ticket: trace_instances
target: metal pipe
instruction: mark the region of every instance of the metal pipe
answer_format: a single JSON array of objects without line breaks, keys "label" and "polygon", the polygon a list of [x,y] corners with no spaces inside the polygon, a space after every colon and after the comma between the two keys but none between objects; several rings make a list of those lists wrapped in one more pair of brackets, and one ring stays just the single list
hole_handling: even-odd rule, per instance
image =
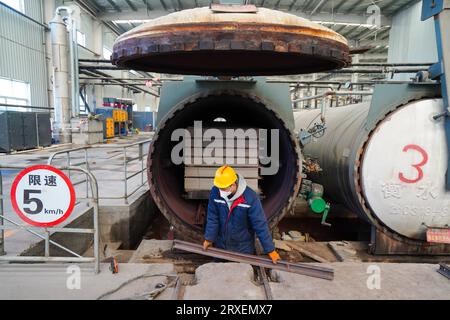
[{"label": "metal pipe", "polygon": [[0,103],[0,106],[13,107],[17,108],[32,109],[37,109],[52,110],[52,108],[46,107],[30,106],[17,105],[2,103]]},{"label": "metal pipe", "polygon": [[[130,86],[145,86],[145,84],[143,83],[137,83],[129,82],[125,83],[126,82],[122,83],[90,83],[90,85],[97,86],[119,86],[126,87],[127,85]],[[159,87],[162,85],[160,84],[159,85],[155,85]],[[139,91],[142,91],[142,89],[138,88]],[[151,94],[155,96],[157,95],[155,94]],[[148,92],[146,91],[145,91],[146,93]]]},{"label": "metal pipe", "polygon": [[381,73],[379,74],[386,73],[415,73],[421,71],[428,71],[428,67],[418,68],[419,67],[401,68],[390,68],[388,67],[384,69],[350,69],[346,68],[338,70],[328,71],[326,72],[329,73],[335,74],[356,73]]},{"label": "metal pipe", "polygon": [[269,83],[291,83],[292,86],[300,84],[310,85],[315,84],[320,84],[327,85],[325,84],[338,85],[342,85],[346,83],[350,83],[353,85],[363,85],[386,84],[430,84],[435,83],[431,81],[425,82],[404,81],[386,80],[375,80],[365,81],[351,82],[350,80],[334,81],[325,81],[305,80],[301,80],[275,79],[277,78],[270,79],[270,78],[266,80]]},{"label": "metal pipe", "polygon": [[117,71],[124,70],[128,71],[130,69],[124,68],[123,68],[112,66],[104,66],[86,65],[79,65],[79,69],[84,70],[88,70],[92,71],[93,70],[115,70]]},{"label": "metal pipe", "polygon": [[[80,77],[80,80],[124,80],[143,81],[155,81],[155,78],[133,78],[113,77]],[[159,81],[181,81],[184,79],[182,78],[158,78]]]},{"label": "metal pipe", "polygon": [[68,39],[66,26],[59,12],[59,11],[64,9],[71,10],[70,8],[61,7],[56,9],[55,17],[50,22],[52,45],[53,64],[54,72],[55,124],[56,130],[56,135],[61,143],[71,143],[71,130],[70,126],[71,112],[69,93],[69,76],[67,56],[67,43]]},{"label": "metal pipe", "polygon": [[78,117],[80,113],[80,105],[79,100],[80,96],[79,89],[80,88],[79,83],[79,70],[78,55],[79,57],[77,38],[77,27],[75,22],[72,18],[72,32],[73,54],[73,60],[71,61],[71,65],[73,65],[73,71],[72,76],[73,82],[72,84],[74,96],[74,100],[73,107],[75,111],[74,113],[74,117]]},{"label": "metal pipe", "polygon": [[49,257],[50,255],[49,241],[50,236],[48,231],[47,228],[44,228],[45,239],[45,243],[44,248],[45,246],[44,255],[45,257]]},{"label": "metal pipe", "polygon": [[80,59],[77,61],[81,62],[98,63],[107,63],[111,64],[112,62],[110,60],[104,59]]},{"label": "metal pipe", "polygon": [[[126,83],[122,82],[123,86],[128,88],[131,89],[141,92],[147,93],[154,96],[159,97],[159,95],[150,91],[145,90],[141,88],[135,87],[137,86],[127,85]],[[105,77],[109,77],[108,75],[104,73],[99,71],[95,72],[92,72],[92,71],[88,73],[97,74],[98,74]],[[82,71],[82,73],[86,73],[88,71]],[[118,82],[120,82],[119,79]]]},{"label": "metal pipe", "polygon": [[[124,154],[124,158],[123,156],[124,162],[124,193],[125,203],[128,203],[127,198],[127,189],[128,191],[127,184],[127,163],[126,148],[123,148]],[[119,124],[119,126],[119,135],[121,129]]]},{"label": "metal pipe", "polygon": [[276,265],[269,259],[253,255],[246,254],[215,248],[209,248],[208,250],[204,250],[201,245],[178,240],[174,240],[173,248],[199,254],[236,262],[245,263],[266,268],[280,270],[280,271],[291,272],[324,279],[329,280],[333,280],[334,276],[334,271],[330,268],[301,263],[292,263],[284,261],[279,261]]},{"label": "metal pipe", "polygon": [[78,62],[77,35],[77,29],[75,20],[72,17],[73,10],[69,7],[65,6],[61,6],[55,9],[55,15],[62,16],[60,11],[66,11],[68,15],[67,18],[67,29],[69,34],[68,38],[69,44],[70,68],[71,82],[71,101],[72,117],[76,117],[79,115],[79,111],[78,74]]},{"label": "metal pipe", "polygon": [[[94,233],[93,229],[73,228],[68,228],[52,227],[47,229],[52,232],[58,232],[77,233],[81,233],[92,234]],[[0,225],[0,230],[7,230],[12,229],[23,230],[27,229],[35,231],[39,231],[43,228],[39,227],[33,227],[20,225],[14,226],[4,226]]]},{"label": "metal pipe", "polygon": [[382,67],[390,67],[409,66],[429,66],[435,63],[431,63],[427,62],[425,63],[353,63],[348,67],[360,67],[362,66],[367,67],[371,66]]},{"label": "metal pipe", "polygon": [[294,103],[303,101],[307,101],[315,99],[322,98],[328,96],[350,95],[373,95],[373,91],[327,91],[325,92],[317,95],[306,97],[299,98],[291,101]]},{"label": "metal pipe", "polygon": [[91,262],[95,262],[95,258],[81,257],[71,258],[73,257],[41,257],[21,256],[0,256],[0,261],[17,262],[64,262],[68,263]]}]

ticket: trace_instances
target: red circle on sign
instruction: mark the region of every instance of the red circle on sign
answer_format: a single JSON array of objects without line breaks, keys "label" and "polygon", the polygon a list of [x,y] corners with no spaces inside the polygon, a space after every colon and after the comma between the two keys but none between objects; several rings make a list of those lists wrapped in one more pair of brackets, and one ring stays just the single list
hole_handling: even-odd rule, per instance
[{"label": "red circle on sign", "polygon": [[[12,205],[17,214],[26,222],[31,225],[41,227],[51,227],[59,224],[68,218],[72,212],[74,208],[75,202],[75,191],[72,184],[69,179],[62,171],[51,166],[45,165],[34,165],[23,170],[19,173],[13,182],[11,189],[11,199]],[[52,222],[43,223],[34,221],[26,217],[25,213],[22,212],[17,203],[16,194],[18,184],[23,177],[28,173],[35,170],[41,170],[39,169],[49,170],[56,174],[62,178],[66,184],[69,190],[70,194],[70,202],[68,208],[62,217]]]}]

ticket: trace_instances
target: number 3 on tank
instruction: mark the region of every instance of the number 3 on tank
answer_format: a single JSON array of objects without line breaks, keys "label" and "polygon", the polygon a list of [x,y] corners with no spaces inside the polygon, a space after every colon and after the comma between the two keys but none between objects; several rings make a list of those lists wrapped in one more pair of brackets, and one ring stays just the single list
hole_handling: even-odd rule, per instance
[{"label": "number 3 on tank", "polygon": [[412,164],[412,168],[413,166],[417,171],[417,178],[413,179],[410,179],[406,178],[402,172],[399,173],[399,178],[402,182],[409,183],[415,183],[419,181],[423,178],[423,172],[422,168],[428,161],[428,155],[426,151],[424,149],[417,145],[413,144],[408,144],[410,145],[406,145],[403,149],[403,152],[407,152],[409,150],[413,150],[420,153],[422,157],[422,158],[421,162],[416,164]]}]

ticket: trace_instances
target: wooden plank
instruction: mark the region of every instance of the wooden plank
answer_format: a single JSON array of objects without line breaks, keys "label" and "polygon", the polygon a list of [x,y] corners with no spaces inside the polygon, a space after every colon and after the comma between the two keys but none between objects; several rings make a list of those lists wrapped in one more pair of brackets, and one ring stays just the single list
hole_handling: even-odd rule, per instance
[{"label": "wooden plank", "polygon": [[[216,171],[218,167],[185,167],[185,177],[214,177]],[[255,167],[251,168],[241,168],[237,167],[235,168],[234,168],[236,172],[240,174],[246,178],[260,178],[259,175],[259,168]]]},{"label": "wooden plank", "polygon": [[304,248],[303,248],[298,244],[293,241],[285,241],[285,243],[293,249],[310,258],[314,260],[322,263],[326,263],[331,262],[326,259],[317,255],[314,253]]},{"label": "wooden plank", "polygon": [[[187,191],[202,190],[210,190],[213,186],[213,178],[185,178],[184,181],[185,190]],[[251,188],[256,191],[258,188],[258,179],[246,179],[247,185]]]}]

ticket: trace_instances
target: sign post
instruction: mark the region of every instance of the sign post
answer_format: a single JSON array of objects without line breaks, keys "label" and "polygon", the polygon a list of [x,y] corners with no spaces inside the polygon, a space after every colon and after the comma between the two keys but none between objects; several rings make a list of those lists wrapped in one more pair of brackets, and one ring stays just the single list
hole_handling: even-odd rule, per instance
[{"label": "sign post", "polygon": [[13,183],[11,189],[11,200],[13,208],[20,218],[30,225],[45,228],[52,227],[61,223],[68,218],[73,210],[75,202],[75,192],[72,184],[66,175],[61,171],[51,166],[45,165],[35,165],[23,170],[18,174]]}]

